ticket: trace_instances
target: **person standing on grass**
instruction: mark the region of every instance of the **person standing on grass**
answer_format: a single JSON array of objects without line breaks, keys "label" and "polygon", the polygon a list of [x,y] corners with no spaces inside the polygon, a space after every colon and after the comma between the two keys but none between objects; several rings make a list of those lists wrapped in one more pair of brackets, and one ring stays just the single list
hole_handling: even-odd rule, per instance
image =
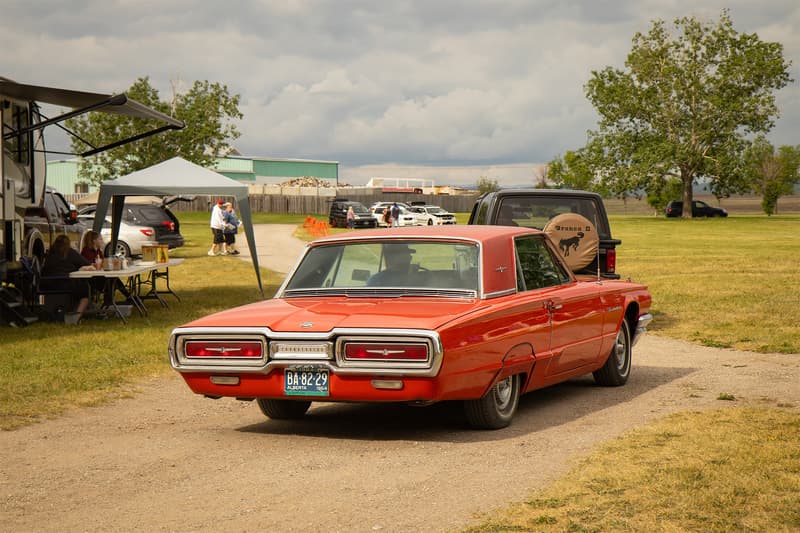
[{"label": "person standing on grass", "polygon": [[240,253],[236,247],[236,235],[241,224],[234,211],[232,204],[229,202],[224,204],[225,209],[223,213],[224,223],[223,233],[224,237],[223,250],[223,254],[239,255]]},{"label": "person standing on grass", "polygon": [[222,199],[218,199],[211,212],[210,225],[213,236],[212,246],[208,253],[209,256],[214,256],[220,254],[224,255],[224,239],[223,228],[224,230],[223,203],[224,203]]}]

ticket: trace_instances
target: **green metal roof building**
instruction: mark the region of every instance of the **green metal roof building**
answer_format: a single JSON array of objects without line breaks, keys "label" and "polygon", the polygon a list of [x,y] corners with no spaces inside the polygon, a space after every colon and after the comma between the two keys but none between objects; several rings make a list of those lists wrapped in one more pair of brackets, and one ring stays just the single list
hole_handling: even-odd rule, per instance
[{"label": "green metal roof building", "polygon": [[259,158],[240,156],[230,156],[218,159],[214,170],[230,178],[255,184],[277,184],[292,178],[307,177],[313,177],[330,180],[334,186],[338,183],[338,162],[294,159]]},{"label": "green metal roof building", "polygon": [[[338,162],[295,159],[284,159],[238,156],[219,157],[211,169],[229,178],[249,184],[278,184],[293,178],[312,177],[329,180],[333,186],[338,185]],[[65,194],[96,192],[97,187],[89,184],[87,180],[79,175],[79,159],[47,161],[47,184]]]}]

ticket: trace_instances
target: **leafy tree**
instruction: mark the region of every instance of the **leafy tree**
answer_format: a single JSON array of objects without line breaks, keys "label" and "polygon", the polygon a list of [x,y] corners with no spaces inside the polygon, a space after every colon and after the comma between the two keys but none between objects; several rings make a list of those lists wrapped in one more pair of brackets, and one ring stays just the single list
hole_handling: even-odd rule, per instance
[{"label": "leafy tree", "polygon": [[610,67],[594,72],[585,87],[586,94],[600,115],[599,130],[589,134],[585,155],[590,158],[595,173],[615,195],[639,189],[658,194],[674,175],[681,181],[684,218],[691,216],[692,187],[696,180],[703,180],[718,198],[742,191],[746,186],[742,179],[741,156],[749,144],[749,136],[771,130],[778,113],[774,93],[791,81],[781,43],[762,42],[756,34],[737,34],[726,9],[716,24],[703,23],[693,18],[678,18],[674,23],[679,35],[671,35],[662,20],[655,20],[648,34],[637,33],[623,70]]},{"label": "leafy tree", "polygon": [[477,188],[480,194],[482,195],[489,192],[494,192],[500,190],[499,184],[496,179],[491,179],[485,176],[480,176],[477,182]]},{"label": "leafy tree", "polygon": [[758,136],[745,154],[745,167],[754,191],[762,195],[762,208],[767,215],[777,214],[777,201],[782,196],[792,194],[795,184],[800,181],[800,146],[782,146],[777,150],[762,136]]},{"label": "leafy tree", "polygon": [[581,190],[595,190],[596,182],[594,171],[591,163],[585,155],[585,150],[579,150],[575,151],[567,151],[563,157],[558,156],[548,164],[550,178],[557,187]]},{"label": "leafy tree", "polygon": [[[150,85],[148,77],[137,79],[126,93],[131,98],[145,105],[184,121],[187,125],[184,129],[150,137],[106,151],[82,160],[80,171],[94,184],[138,170],[177,156],[203,166],[208,166],[220,155],[226,153],[230,149],[229,141],[238,138],[240,134],[232,121],[243,117],[238,108],[239,95],[231,95],[226,86],[206,81],[196,81],[186,93],[174,94],[170,102],[161,101],[157,90]],[[160,126],[148,120],[101,113],[90,113],[66,121],[66,126],[93,146],[102,146],[127,136],[132,136],[147,129]],[[87,145],[80,139],[72,138],[72,149],[76,152],[87,150]]]},{"label": "leafy tree", "polygon": [[681,196],[682,190],[681,182],[679,178],[672,176],[665,176],[660,180],[652,179],[647,195],[647,203],[657,212],[663,212],[669,202]]}]

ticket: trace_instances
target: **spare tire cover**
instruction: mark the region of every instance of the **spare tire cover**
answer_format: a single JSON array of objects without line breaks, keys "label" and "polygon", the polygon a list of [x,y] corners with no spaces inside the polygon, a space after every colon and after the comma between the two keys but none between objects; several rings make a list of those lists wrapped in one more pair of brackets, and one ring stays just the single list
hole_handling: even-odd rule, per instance
[{"label": "spare tire cover", "polygon": [[559,250],[568,266],[574,271],[580,270],[590,264],[597,255],[599,240],[595,226],[586,218],[576,213],[563,213],[552,218],[544,228],[544,231]]}]

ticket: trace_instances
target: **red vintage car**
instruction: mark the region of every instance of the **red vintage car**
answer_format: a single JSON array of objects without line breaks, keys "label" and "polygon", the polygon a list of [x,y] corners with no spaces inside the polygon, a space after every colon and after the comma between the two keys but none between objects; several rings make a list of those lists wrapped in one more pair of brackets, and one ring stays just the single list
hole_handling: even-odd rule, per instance
[{"label": "red vintage car", "polygon": [[273,299],[216,313],[174,329],[169,342],[170,362],[194,392],[213,398],[255,399],[265,415],[278,420],[303,417],[312,401],[403,402],[418,404],[455,400],[463,401],[467,421],[475,428],[502,429],[511,422],[521,394],[591,372],[599,385],[622,386],[631,374],[631,348],[644,333],[650,317],[651,298],[645,286],[630,281],[575,278],[543,231],[528,228],[493,226],[443,226],[369,230],[327,237],[310,244]]}]

